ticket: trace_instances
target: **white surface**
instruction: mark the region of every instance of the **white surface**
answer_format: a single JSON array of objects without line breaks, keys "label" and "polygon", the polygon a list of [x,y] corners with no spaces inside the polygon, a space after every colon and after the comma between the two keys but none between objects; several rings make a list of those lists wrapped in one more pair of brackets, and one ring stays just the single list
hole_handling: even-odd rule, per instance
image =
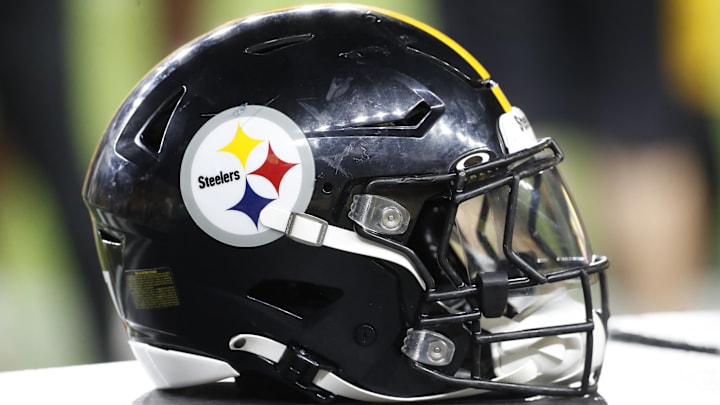
[{"label": "white surface", "polygon": [[[608,404],[720,404],[720,356],[620,342],[611,340],[608,344],[599,391]],[[152,381],[136,361],[121,362],[23,371],[0,372],[0,404],[130,404],[153,389]],[[718,321],[718,311],[697,313],[680,313],[617,317],[612,321],[611,329],[641,331],[647,336],[679,337],[686,341],[713,343],[720,343],[720,325]]]},{"label": "white surface", "polygon": [[657,348],[630,343],[611,341],[606,351],[606,358],[599,384],[599,391],[608,404],[682,404],[687,405],[720,404],[720,356],[671,349]]},{"label": "white surface", "polygon": [[119,362],[7,372],[0,372],[0,404],[104,404],[108,405],[121,404],[129,404],[154,388],[152,382],[139,363],[135,361]]},{"label": "white surface", "polygon": [[[696,312],[682,312],[652,313],[629,316],[620,316],[611,318],[610,330],[619,331],[644,336],[720,350],[720,311],[698,311]],[[717,382],[720,383],[720,375]]]},{"label": "white surface", "polygon": [[[611,340],[607,350],[599,387],[599,391],[609,404],[720,404],[720,355],[714,355],[688,351],[648,346],[635,343],[625,343]],[[720,348],[720,311],[655,313],[611,318],[610,330],[635,334],[643,336],[699,346]]]}]

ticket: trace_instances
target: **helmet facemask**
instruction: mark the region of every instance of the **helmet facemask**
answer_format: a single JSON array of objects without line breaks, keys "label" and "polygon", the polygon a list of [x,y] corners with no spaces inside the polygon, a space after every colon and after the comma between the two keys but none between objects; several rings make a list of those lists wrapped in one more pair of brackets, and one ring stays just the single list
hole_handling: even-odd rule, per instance
[{"label": "helmet facemask", "polygon": [[[411,177],[377,180],[367,188],[392,194],[382,197],[402,201],[401,195],[428,195],[416,221],[412,221],[408,245],[424,267],[419,273],[428,276],[426,301],[409,331],[403,351],[413,362],[415,368],[460,387],[488,390],[498,389],[537,394],[569,395],[584,392],[597,381],[605,339],[605,325],[608,312],[605,288],[606,258],[592,255],[575,205],[556,167],[563,157],[557,143],[546,138],[534,146],[491,161],[489,152],[475,152],[472,159],[462,159],[449,175]],[[357,227],[359,233],[386,244],[399,245],[371,229]]]}]

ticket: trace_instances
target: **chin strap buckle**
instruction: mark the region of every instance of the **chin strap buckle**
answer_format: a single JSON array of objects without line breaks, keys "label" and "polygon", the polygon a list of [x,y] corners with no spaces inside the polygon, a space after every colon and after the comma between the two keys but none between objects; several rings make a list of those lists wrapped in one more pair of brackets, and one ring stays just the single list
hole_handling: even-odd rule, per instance
[{"label": "chin strap buckle", "polygon": [[300,347],[293,345],[286,345],[265,337],[248,334],[240,334],[230,338],[229,345],[230,350],[247,352],[262,357],[271,363],[274,369],[282,379],[300,388],[315,400],[322,402],[330,402],[335,398],[335,394],[323,388],[315,380],[319,378],[318,374],[323,373],[322,377],[326,377],[332,368],[315,360],[312,355]]},{"label": "chin strap buckle", "polygon": [[331,402],[334,398],[333,394],[316,386],[314,380],[321,369],[328,369],[327,367],[323,367],[318,361],[314,360],[310,354],[300,347],[292,346],[288,346],[275,366],[275,370],[282,378],[307,392],[316,400],[324,402]]},{"label": "chin strap buckle", "polygon": [[286,349],[279,361],[275,366],[276,371],[285,379],[305,389],[311,386],[319,368],[319,363],[311,358],[305,350],[291,346]]}]

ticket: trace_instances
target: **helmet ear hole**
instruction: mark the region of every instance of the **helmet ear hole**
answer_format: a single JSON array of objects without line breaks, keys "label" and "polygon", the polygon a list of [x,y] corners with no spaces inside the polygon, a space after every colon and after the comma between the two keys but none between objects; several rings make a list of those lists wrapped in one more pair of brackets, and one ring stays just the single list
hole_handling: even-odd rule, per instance
[{"label": "helmet ear hole", "polygon": [[321,188],[321,191],[325,194],[330,194],[332,193],[334,188],[333,184],[329,182],[324,182]]}]

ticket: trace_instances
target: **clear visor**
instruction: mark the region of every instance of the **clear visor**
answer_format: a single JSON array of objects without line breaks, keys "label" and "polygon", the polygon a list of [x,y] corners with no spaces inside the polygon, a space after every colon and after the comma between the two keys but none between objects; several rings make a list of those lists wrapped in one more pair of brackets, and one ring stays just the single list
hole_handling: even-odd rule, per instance
[{"label": "clear visor", "polygon": [[[579,215],[558,171],[553,168],[524,178],[462,202],[458,208],[450,241],[450,253],[456,256],[455,266],[463,265],[470,281],[475,280],[479,273],[501,271],[507,272],[510,279],[518,281],[518,287],[510,289],[504,316],[482,319],[484,333],[505,333],[582,324],[588,320],[585,303],[588,298],[593,308],[599,295],[596,275],[590,274],[591,294],[584,297],[580,277],[565,278],[563,272],[570,274],[580,268],[588,268],[594,264]],[[492,344],[491,349],[496,381],[526,382],[534,384],[567,383],[577,387],[584,369],[586,336],[576,332],[559,336],[500,341]],[[592,354],[591,370],[597,369],[602,360],[603,328],[597,327],[592,334],[598,347]],[[559,280],[543,284],[525,283],[533,272],[549,280]],[[446,303],[445,307],[451,312],[468,311],[459,303]],[[547,360],[547,352],[553,350],[557,352],[551,360]],[[593,373],[589,380],[595,382],[597,377]]]},{"label": "clear visor", "polygon": [[[465,268],[470,281],[480,272],[498,271],[502,266],[511,278],[526,277],[522,270],[529,268],[544,276],[590,264],[590,250],[581,221],[571,198],[557,170],[553,168],[519,180],[513,191],[510,184],[464,201],[459,205],[450,242],[451,249]],[[508,221],[508,212],[514,213],[512,221]],[[503,250],[503,243],[507,244],[510,252]]]}]

